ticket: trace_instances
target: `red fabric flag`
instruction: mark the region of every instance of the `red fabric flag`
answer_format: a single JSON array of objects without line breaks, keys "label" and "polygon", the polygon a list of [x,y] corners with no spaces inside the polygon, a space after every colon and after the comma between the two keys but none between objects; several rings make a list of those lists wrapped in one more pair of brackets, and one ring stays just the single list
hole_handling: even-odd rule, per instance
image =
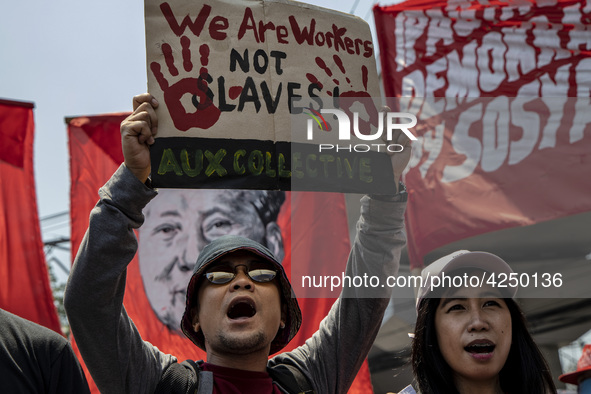
[{"label": "red fabric flag", "polygon": [[412,268],[422,267],[425,255],[441,246],[476,235],[517,226],[524,226],[591,210],[591,183],[585,181],[591,173],[591,118],[588,113],[591,94],[591,43],[588,32],[589,9],[578,1],[530,2],[430,1],[412,0],[395,5],[374,8],[386,96],[397,98],[390,106],[415,113],[420,120],[413,132],[419,139],[413,145],[413,157],[405,178],[412,201],[407,211],[408,249]]},{"label": "red fabric flag", "polygon": [[[121,150],[119,124],[127,114],[112,114],[103,116],[81,117],[70,120],[68,128],[71,160],[71,202],[72,250],[75,255],[88,225],[89,212],[98,200],[98,189],[107,181],[123,160]],[[336,267],[343,272],[350,247],[343,195],[327,193],[287,193],[277,219],[283,241],[284,258],[282,262],[289,276],[291,269],[291,257],[293,247],[307,248],[310,252],[307,261],[297,262],[301,264],[317,264],[324,261],[341,261],[343,266]],[[192,359],[206,359],[206,354],[195,346],[185,337],[166,325],[155,306],[158,300],[150,299],[149,275],[143,275],[138,256],[142,255],[142,230],[140,230],[140,251],[129,265],[124,303],[127,313],[135,323],[143,338],[165,352],[175,355],[179,360]],[[320,322],[328,312],[336,298],[298,298],[303,316],[303,324],[298,334],[284,350],[289,351],[300,345],[317,330]],[[371,393],[372,389],[369,370],[365,361],[351,389],[350,393]],[[295,210],[310,218],[310,223],[303,223],[310,230],[305,234],[292,234],[291,216]],[[98,392],[85,366],[83,365],[93,391]],[[178,328],[180,318],[170,324]],[[170,191],[162,190],[161,195]],[[332,245],[328,249],[322,245]],[[166,292],[155,291],[160,294]]]},{"label": "red fabric flag", "polygon": [[62,334],[61,328],[53,300],[43,248],[43,243],[40,230],[36,199],[33,160],[34,120],[32,103],[28,103],[0,100],[0,308],[42,325]]}]

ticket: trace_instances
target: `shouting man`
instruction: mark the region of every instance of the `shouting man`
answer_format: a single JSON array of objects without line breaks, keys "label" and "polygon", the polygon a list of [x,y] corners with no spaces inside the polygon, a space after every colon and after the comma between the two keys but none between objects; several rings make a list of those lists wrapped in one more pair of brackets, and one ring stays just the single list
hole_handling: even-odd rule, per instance
[{"label": "shouting man", "polygon": [[[121,125],[122,145],[125,161],[100,191],[100,200],[91,213],[89,228],[77,254],[66,289],[65,304],[72,330],[85,363],[101,392],[110,393],[302,393],[346,393],[377,335],[391,292],[387,286],[373,289],[345,288],[317,331],[305,344],[290,352],[269,356],[280,351],[298,331],[302,318],[298,304],[283,268],[274,254],[261,244],[241,236],[224,236],[212,242],[199,254],[187,290],[184,315],[180,323],[184,334],[207,353],[207,361],[196,363],[190,360],[179,363],[173,355],[166,354],[143,340],[123,308],[126,268],[136,253],[137,243],[134,232],[144,221],[142,210],[158,193],[150,187],[150,147],[157,132],[156,101],[149,93],[134,97],[134,111]],[[356,237],[347,265],[346,275],[386,277],[397,273],[401,249],[404,245],[403,218],[406,196],[402,189],[395,196],[363,196]],[[391,156],[396,183],[410,158],[409,140],[402,134],[395,133],[393,142],[406,146],[404,151]]]}]

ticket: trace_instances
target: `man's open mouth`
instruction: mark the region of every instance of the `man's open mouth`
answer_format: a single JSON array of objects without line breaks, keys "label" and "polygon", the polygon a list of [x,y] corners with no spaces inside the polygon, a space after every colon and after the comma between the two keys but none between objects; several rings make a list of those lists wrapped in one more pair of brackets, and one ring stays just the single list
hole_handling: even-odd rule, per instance
[{"label": "man's open mouth", "polygon": [[492,341],[486,340],[475,340],[469,344],[464,348],[467,352],[475,354],[484,354],[491,353],[495,350],[495,345]]},{"label": "man's open mouth", "polygon": [[227,313],[228,318],[233,319],[248,318],[253,317],[256,313],[256,308],[253,300],[247,299],[240,299],[232,302],[229,307]]}]

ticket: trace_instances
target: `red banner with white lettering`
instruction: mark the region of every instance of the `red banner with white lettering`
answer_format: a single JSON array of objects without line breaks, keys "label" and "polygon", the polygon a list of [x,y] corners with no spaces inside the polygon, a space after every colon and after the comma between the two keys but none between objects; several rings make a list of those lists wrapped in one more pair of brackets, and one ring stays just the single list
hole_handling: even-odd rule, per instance
[{"label": "red banner with white lettering", "polygon": [[62,334],[61,328],[54,303],[44,254],[37,207],[33,163],[34,120],[32,103],[0,100],[0,308],[42,325]]},{"label": "red banner with white lettering", "polygon": [[591,120],[589,113],[591,92],[591,36],[588,30],[591,8],[583,2],[558,0],[539,2],[409,1],[392,6],[374,7],[385,92],[392,99],[390,106],[416,114],[419,122],[414,132],[418,139],[413,145],[413,156],[406,177],[412,200],[407,213],[411,266],[422,267],[424,255],[437,248],[458,240],[505,228],[528,225],[591,210],[591,183],[585,181],[591,173]]},{"label": "red banner with white lettering", "polygon": [[[315,258],[305,263],[324,261],[342,261],[341,272],[344,268],[350,247],[343,195],[331,193],[312,193],[184,189],[160,189],[159,194],[145,209],[146,220],[139,232],[139,251],[128,267],[124,306],[144,339],[165,352],[175,355],[179,360],[192,359],[206,359],[206,354],[180,333],[180,321],[185,301],[185,289],[204,238],[214,237],[228,225],[229,218],[248,217],[248,210],[254,205],[258,218],[247,227],[255,229],[261,220],[265,226],[267,236],[260,240],[277,253],[284,256],[282,262],[289,276],[291,269],[291,247],[307,248]],[[71,202],[72,254],[75,255],[88,225],[89,213],[98,200],[98,190],[110,177],[122,162],[119,125],[127,113],[71,118],[68,129],[71,161]],[[328,312],[335,298],[299,298],[304,323],[298,334],[284,350],[288,351],[300,345],[317,330],[320,322]],[[351,389],[350,393],[365,393],[372,392],[369,370],[365,361]],[[303,217],[310,217],[309,233],[292,235],[290,213],[295,211]],[[244,199],[240,213],[224,216],[223,212],[231,213],[231,205],[221,206],[231,198]],[[178,211],[179,222],[160,221],[162,209]],[[84,365],[93,392],[98,392]],[[270,231],[276,227],[281,233]],[[328,244],[335,246],[330,248],[322,247]],[[249,236],[256,238],[255,231]],[[183,210],[186,205],[192,209]]]}]

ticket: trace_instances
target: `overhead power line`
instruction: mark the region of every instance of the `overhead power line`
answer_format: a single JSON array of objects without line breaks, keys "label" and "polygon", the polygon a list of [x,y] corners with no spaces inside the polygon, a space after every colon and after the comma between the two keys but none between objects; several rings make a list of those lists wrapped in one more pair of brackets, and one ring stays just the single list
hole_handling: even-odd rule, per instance
[{"label": "overhead power line", "polygon": [[57,213],[48,215],[40,218],[40,220],[41,222],[65,216],[69,216],[69,211],[65,211]]},{"label": "overhead power line", "polygon": [[355,2],[352,7],[350,12],[348,13],[353,14],[354,14],[355,11],[359,3],[359,0],[355,0]]}]

